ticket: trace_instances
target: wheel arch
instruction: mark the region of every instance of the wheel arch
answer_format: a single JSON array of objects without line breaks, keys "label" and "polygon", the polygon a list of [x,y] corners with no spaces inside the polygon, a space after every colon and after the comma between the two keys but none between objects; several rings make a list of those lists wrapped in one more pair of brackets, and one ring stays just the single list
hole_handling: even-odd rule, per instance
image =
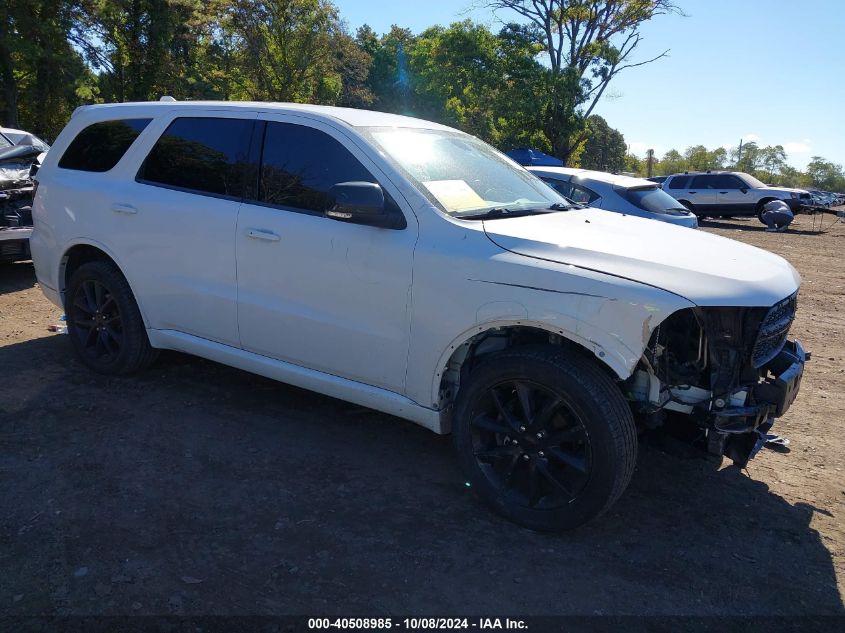
[{"label": "wheel arch", "polygon": [[547,324],[524,319],[489,322],[477,325],[458,335],[440,355],[432,385],[432,401],[438,403],[442,414],[442,432],[448,433],[451,427],[450,418],[451,406],[460,389],[461,379],[477,360],[490,353],[518,346],[541,343],[560,347],[587,358],[606,373],[615,381],[624,380],[630,373],[629,369],[612,354],[606,354],[600,346],[570,331],[552,327]]},{"label": "wheel arch", "polygon": [[770,196],[765,196],[759,199],[756,204],[756,208],[758,211],[762,211],[763,206],[769,202],[776,200],[780,200],[781,199],[774,196],[768,195]]},{"label": "wheel arch", "polygon": [[116,256],[107,246],[92,240],[80,239],[74,241],[67,246],[59,261],[59,267],[57,281],[59,295],[64,305],[67,284],[74,271],[84,264],[93,261],[106,261],[112,263],[124,277],[128,283],[145,325],[145,327],[149,327],[145,312],[131,279],[126,275],[125,270]]}]

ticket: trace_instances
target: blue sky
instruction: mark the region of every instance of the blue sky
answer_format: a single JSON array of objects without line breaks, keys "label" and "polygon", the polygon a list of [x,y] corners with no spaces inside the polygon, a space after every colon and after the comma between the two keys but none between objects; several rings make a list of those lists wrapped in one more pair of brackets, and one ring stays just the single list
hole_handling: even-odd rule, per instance
[{"label": "blue sky", "polygon": [[[651,146],[659,156],[669,148],[683,149],[701,143],[709,148],[736,145],[741,139],[785,146],[791,164],[801,169],[816,154],[843,165],[845,159],[845,0],[676,0],[687,16],[660,16],[643,27],[638,59],[646,59],[670,48],[669,57],[619,75],[608,87],[609,96],[602,100],[594,111],[623,133],[633,152],[641,155]],[[398,1],[388,4],[375,0],[334,0],[352,32],[366,22],[378,33],[386,32],[393,23],[418,32],[434,24],[447,24],[469,17],[496,30],[501,22],[488,9],[476,8],[467,0]],[[499,13],[503,19],[513,19],[507,13]]]}]

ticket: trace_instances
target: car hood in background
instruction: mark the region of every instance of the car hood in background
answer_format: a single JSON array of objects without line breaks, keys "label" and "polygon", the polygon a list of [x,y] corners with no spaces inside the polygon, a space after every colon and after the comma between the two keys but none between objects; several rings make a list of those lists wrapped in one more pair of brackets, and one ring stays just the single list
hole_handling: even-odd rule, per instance
[{"label": "car hood in background", "polygon": [[683,297],[701,306],[769,306],[795,292],[800,284],[799,274],[786,260],[769,252],[729,239],[664,223],[590,208],[561,212],[483,221],[489,239],[502,248],[518,254],[593,270],[657,287]]},{"label": "car hood in background", "polygon": [[790,193],[807,193],[807,191],[802,189],[784,187],[774,186],[769,186],[763,189],[757,191],[768,191]]}]

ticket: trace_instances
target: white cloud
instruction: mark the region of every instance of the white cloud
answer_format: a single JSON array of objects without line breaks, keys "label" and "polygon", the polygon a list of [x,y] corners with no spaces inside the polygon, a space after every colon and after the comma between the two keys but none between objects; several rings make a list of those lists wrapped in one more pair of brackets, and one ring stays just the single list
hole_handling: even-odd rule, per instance
[{"label": "white cloud", "polygon": [[653,147],[646,143],[640,142],[631,142],[629,145],[629,149],[631,153],[638,154],[644,154],[649,149],[653,149]]},{"label": "white cloud", "polygon": [[783,144],[784,150],[789,154],[795,153],[800,154],[805,154],[810,153],[811,149],[808,138],[801,141],[797,141],[787,142]]},{"label": "white cloud", "polygon": [[760,139],[759,135],[752,133],[748,133],[742,137],[743,142],[754,142],[759,143]]}]

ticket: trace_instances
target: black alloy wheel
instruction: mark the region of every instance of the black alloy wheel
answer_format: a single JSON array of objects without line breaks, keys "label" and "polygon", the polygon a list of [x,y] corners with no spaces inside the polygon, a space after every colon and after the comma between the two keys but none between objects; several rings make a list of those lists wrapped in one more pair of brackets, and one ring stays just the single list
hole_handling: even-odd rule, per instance
[{"label": "black alloy wheel", "polygon": [[89,279],[82,282],[71,306],[69,317],[74,325],[74,334],[78,340],[79,348],[95,362],[108,362],[117,358],[123,345],[124,336],[120,310],[113,294],[101,281]]},{"label": "black alloy wheel", "polygon": [[578,527],[601,515],[621,496],[632,476],[637,456],[637,437],[632,412],[613,376],[582,351],[550,345],[525,345],[486,355],[460,383],[452,418],[453,441],[468,485],[496,512],[525,527],[542,531],[554,531]]},{"label": "black alloy wheel", "polygon": [[69,338],[81,361],[95,372],[111,375],[129,374],[149,366],[157,358],[158,350],[151,347],[144,322],[133,294],[126,279],[114,263],[106,260],[98,260],[85,263],[72,272],[65,291],[65,305]]},{"label": "black alloy wheel", "polygon": [[491,385],[475,412],[471,422],[473,453],[482,471],[491,483],[515,503],[537,509],[554,509],[571,503],[584,488],[590,476],[591,466],[590,438],[582,421],[566,399],[543,386],[529,381],[513,380]]}]

